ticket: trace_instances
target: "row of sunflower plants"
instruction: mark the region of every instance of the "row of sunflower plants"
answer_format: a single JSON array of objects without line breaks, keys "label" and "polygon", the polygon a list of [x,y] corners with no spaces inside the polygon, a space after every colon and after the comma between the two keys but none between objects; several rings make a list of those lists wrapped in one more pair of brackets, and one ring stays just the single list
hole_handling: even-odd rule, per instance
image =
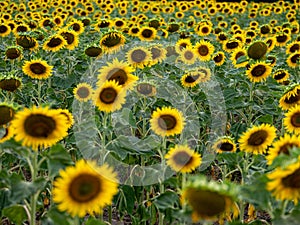
[{"label": "row of sunflower plants", "polygon": [[207,0],[182,1],[68,0],[42,0],[24,1],[0,0],[0,162],[0,194],[1,224],[61,224],[65,225],[137,224],[298,224],[300,212],[300,86],[299,82],[300,50],[299,0],[287,2],[261,3],[242,1],[236,3],[218,2]]}]

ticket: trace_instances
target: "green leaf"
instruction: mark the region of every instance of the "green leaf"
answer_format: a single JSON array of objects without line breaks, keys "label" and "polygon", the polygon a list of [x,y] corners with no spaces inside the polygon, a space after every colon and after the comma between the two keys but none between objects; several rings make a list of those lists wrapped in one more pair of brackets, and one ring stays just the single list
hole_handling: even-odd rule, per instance
[{"label": "green leaf", "polygon": [[107,224],[97,219],[90,217],[85,223],[85,225],[105,225]]},{"label": "green leaf", "polygon": [[262,123],[266,123],[273,124],[273,119],[272,115],[264,115],[260,117],[259,116],[258,121],[260,121]]},{"label": "green leaf", "polygon": [[56,207],[51,207],[45,216],[45,217],[42,218],[42,224],[45,225],[58,225],[56,224],[63,225],[71,225],[69,221],[68,220],[69,216],[65,213],[60,212]]},{"label": "green leaf", "polygon": [[26,220],[27,219],[27,215],[25,210],[23,206],[21,205],[15,205],[13,206],[7,207],[3,209],[3,213],[2,213],[5,217],[9,218],[9,220],[17,225],[22,225],[22,222]]},{"label": "green leaf", "polygon": [[174,209],[176,208],[175,205],[179,205],[179,198],[178,194],[172,191],[168,190],[157,197],[153,202],[153,204],[160,210],[158,211],[163,211],[167,209]]},{"label": "green leaf", "polygon": [[122,188],[123,195],[124,199],[124,206],[126,210],[129,215],[132,215],[134,207],[135,199],[135,195],[133,187],[126,185],[125,184]]}]

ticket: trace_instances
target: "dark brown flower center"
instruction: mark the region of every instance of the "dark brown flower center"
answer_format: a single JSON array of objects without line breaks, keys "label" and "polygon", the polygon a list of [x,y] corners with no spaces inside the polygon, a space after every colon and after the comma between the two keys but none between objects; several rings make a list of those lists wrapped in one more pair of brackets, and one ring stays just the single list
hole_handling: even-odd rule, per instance
[{"label": "dark brown flower center", "polygon": [[245,55],[245,53],[240,51],[240,52],[237,53],[235,57],[235,61],[236,60],[240,57]]},{"label": "dark brown flower center", "polygon": [[124,24],[124,22],[122,21],[118,21],[114,24],[118,27],[122,27]]},{"label": "dark brown flower center", "polygon": [[42,115],[44,114],[31,114],[33,115],[29,115],[25,120],[24,125],[25,132],[29,135],[38,138],[46,138],[54,131],[56,127],[56,123],[54,119],[48,116]]},{"label": "dark brown flower center", "polygon": [[267,131],[263,130],[258,130],[260,131],[257,131],[251,134],[248,140],[248,144],[254,146],[258,146],[264,143],[266,139],[268,136],[268,135]]},{"label": "dark brown flower center", "polygon": [[282,43],[286,42],[286,41],[288,37],[287,36],[283,34],[284,35],[280,35],[276,36],[276,38],[277,42]]},{"label": "dark brown flower center", "polygon": [[98,25],[99,28],[104,28],[109,26],[111,24],[109,22],[105,21],[101,21]]},{"label": "dark brown flower center", "polygon": [[197,50],[198,50],[198,53],[202,56],[207,56],[209,52],[209,48],[205,45],[200,45],[202,46],[199,46]]},{"label": "dark brown flower center", "polygon": [[122,85],[126,83],[127,79],[128,79],[127,74],[123,69],[117,68],[113,68],[113,69],[109,71],[107,76],[108,80],[115,80],[120,85]]},{"label": "dark brown flower center", "polygon": [[300,50],[300,45],[296,43],[297,44],[292,45],[290,49],[290,52],[294,53],[295,52],[299,50]]},{"label": "dark brown flower center", "polygon": [[285,71],[281,71],[277,72],[274,76],[274,79],[277,80],[279,80],[285,77],[287,74]]},{"label": "dark brown flower center", "polygon": [[36,41],[35,39],[28,36],[19,36],[21,37],[17,37],[16,40],[17,44],[21,46],[26,49],[28,49],[32,48],[36,46]]},{"label": "dark brown flower center", "polygon": [[58,37],[53,37],[49,40],[51,41],[48,41],[47,46],[51,48],[54,48],[58,46],[62,43],[62,40]]},{"label": "dark brown flower center", "polygon": [[234,49],[238,47],[239,46],[238,42],[234,41],[232,42],[230,42],[226,43],[226,47],[229,49]]},{"label": "dark brown flower center", "polygon": [[16,28],[17,32],[26,32],[28,28],[25,26],[20,25]]},{"label": "dark brown flower center", "polygon": [[263,65],[258,65],[254,67],[251,71],[251,75],[255,77],[259,77],[263,75],[264,75],[264,74],[266,71],[266,67]]},{"label": "dark brown flower center", "polygon": [[285,98],[284,101],[284,102],[288,104],[292,104],[298,102],[300,99],[300,88],[296,93],[291,95],[289,98]]},{"label": "dark brown flower center", "polygon": [[227,36],[225,34],[221,34],[217,37],[222,41],[223,41],[227,40]]},{"label": "dark brown flower center", "polygon": [[46,72],[46,67],[40,63],[32,63],[29,67],[31,71],[35,74],[39,74],[38,75],[42,74]]},{"label": "dark brown flower center", "polygon": [[145,60],[146,56],[146,54],[143,50],[137,49],[138,50],[134,50],[131,55],[131,58],[133,62],[138,63],[143,62]]},{"label": "dark brown flower center", "polygon": [[11,91],[11,92],[16,90],[21,84],[22,83],[18,80],[13,78],[9,79],[4,79],[0,81],[0,88],[7,91]]},{"label": "dark brown flower center", "polygon": [[80,26],[78,23],[75,23],[71,25],[73,30],[77,32],[79,31],[81,27]]},{"label": "dark brown flower center", "polygon": [[295,64],[297,63],[297,62],[300,58],[300,54],[298,53],[294,55],[291,57],[291,62]]},{"label": "dark brown flower center", "polygon": [[10,107],[3,105],[4,106],[0,106],[0,124],[1,126],[6,124],[12,120],[14,116],[15,113],[13,109]]},{"label": "dark brown flower center", "polygon": [[97,176],[89,174],[79,174],[78,176],[74,178],[71,182],[68,190],[69,194],[73,201],[81,203],[85,203],[94,200],[99,194],[102,191],[101,182]]},{"label": "dark brown flower center", "polygon": [[270,33],[271,30],[269,26],[262,26],[260,30],[262,34],[266,34]]},{"label": "dark brown flower center", "polygon": [[300,188],[300,169],[297,169],[296,171],[291,174],[287,176],[282,179],[282,184],[286,187],[298,189]]},{"label": "dark brown flower center", "polygon": [[131,31],[133,34],[137,34],[139,32],[139,28],[132,28]]},{"label": "dark brown flower center", "polygon": [[102,52],[102,49],[98,47],[96,47],[90,46],[92,47],[89,47],[85,50],[85,54],[91,57],[95,57],[99,56]]},{"label": "dark brown flower center", "polygon": [[188,83],[192,83],[196,81],[200,76],[199,74],[195,75],[190,75],[185,78],[185,82]]},{"label": "dark brown flower center", "polygon": [[141,35],[145,38],[151,38],[153,34],[153,31],[150,29],[144,29],[141,33]]},{"label": "dark brown flower center", "polygon": [[223,55],[221,54],[219,54],[215,56],[214,55],[213,60],[217,63],[218,63],[222,61],[223,59]]},{"label": "dark brown flower center", "polygon": [[280,147],[278,154],[282,153],[288,155],[289,155],[289,149],[295,147],[299,146],[295,143],[286,143]]},{"label": "dark brown flower center", "polygon": [[61,33],[61,34],[67,42],[68,44],[69,45],[70,45],[74,42],[75,38],[75,37],[72,33],[68,32],[65,32]]},{"label": "dark brown flower center", "polygon": [[201,30],[203,34],[207,34],[209,32],[209,28],[208,27],[205,27],[201,28]]},{"label": "dark brown flower center", "polygon": [[5,53],[7,58],[10,59],[14,59],[18,58],[21,54],[21,52],[16,48],[9,48],[11,49],[7,49],[6,53]]},{"label": "dark brown flower center", "polygon": [[90,94],[90,90],[86,87],[81,87],[77,90],[76,94],[81,98],[87,98]]},{"label": "dark brown flower center", "polygon": [[177,24],[170,24],[167,30],[170,32],[175,32],[179,30],[180,26]]},{"label": "dark brown flower center", "polygon": [[291,124],[295,127],[300,127],[300,112],[296,112],[298,113],[294,113],[291,117]]},{"label": "dark brown flower center", "polygon": [[171,115],[161,115],[158,120],[158,124],[161,129],[166,130],[170,130],[176,127],[177,121],[175,117]]},{"label": "dark brown flower center", "polygon": [[4,33],[8,31],[8,30],[7,26],[4,25],[0,25],[0,33]]},{"label": "dark brown flower center", "polygon": [[226,207],[226,203],[225,196],[223,196],[215,192],[210,191],[206,190],[198,190],[194,188],[190,188],[187,190],[187,199],[193,210],[194,211],[196,212],[198,216],[204,217],[212,217],[216,216],[225,211]]},{"label": "dark brown flower center", "polygon": [[104,46],[109,48],[112,47],[119,45],[121,42],[121,38],[118,34],[112,33],[110,34],[109,34],[106,36],[104,38],[102,42],[102,43]]},{"label": "dark brown flower center", "polygon": [[101,101],[102,102],[106,104],[110,104],[114,102],[117,97],[118,93],[117,92],[114,88],[108,87],[109,88],[104,88],[101,92],[99,96],[99,97]]},{"label": "dark brown flower center", "polygon": [[193,159],[191,155],[184,151],[181,151],[177,153],[173,156],[173,159],[176,165],[182,166],[182,167],[190,164],[191,162],[192,164]]},{"label": "dark brown flower center", "polygon": [[231,151],[235,148],[234,147],[231,143],[225,142],[226,143],[221,143],[216,147],[219,149],[223,151]]}]

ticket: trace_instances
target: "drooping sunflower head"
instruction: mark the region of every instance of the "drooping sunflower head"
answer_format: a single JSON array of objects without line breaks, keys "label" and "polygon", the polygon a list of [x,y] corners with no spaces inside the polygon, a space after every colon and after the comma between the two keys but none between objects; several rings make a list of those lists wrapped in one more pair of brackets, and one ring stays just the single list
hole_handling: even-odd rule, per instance
[{"label": "drooping sunflower head", "polygon": [[260,59],[265,56],[266,52],[267,54],[268,47],[266,43],[262,41],[256,41],[250,45],[247,49],[247,53],[248,57],[256,60]]},{"label": "drooping sunflower head", "polygon": [[118,51],[124,44],[126,40],[124,35],[121,32],[117,31],[110,31],[104,34],[103,35],[100,40],[100,45],[103,50],[108,53],[113,53]]},{"label": "drooping sunflower head", "polygon": [[33,50],[37,49],[39,45],[38,44],[37,40],[33,37],[32,37],[29,35],[23,34],[25,35],[18,35],[16,38],[16,44],[24,48],[25,49]]},{"label": "drooping sunflower head", "polygon": [[15,75],[16,71],[11,71],[9,72],[1,72],[0,75],[0,87],[1,89],[6,91],[13,92],[19,89],[22,84],[22,79]]},{"label": "drooping sunflower head", "polygon": [[151,61],[151,53],[147,48],[141,47],[135,47],[128,51],[126,55],[128,63],[132,65],[133,67],[144,68],[144,67],[149,65]]},{"label": "drooping sunflower head", "polygon": [[11,123],[12,128],[13,127],[16,141],[21,141],[23,146],[32,147],[33,150],[38,150],[39,147],[46,148],[51,146],[55,144],[67,135],[68,126],[67,125],[66,117],[59,113],[59,111],[54,109],[41,108],[34,107],[30,109],[26,108],[16,113],[14,118]]},{"label": "drooping sunflower head", "polygon": [[300,102],[300,85],[298,84],[294,84],[289,86],[281,98],[280,97],[279,104],[280,108],[284,109],[282,110],[287,110],[299,104]]},{"label": "drooping sunflower head", "polygon": [[112,62],[112,63],[107,62],[107,66],[102,67],[99,71],[100,73],[98,77],[98,79],[97,86],[101,86],[104,82],[108,80],[112,80],[116,81],[116,83],[124,88],[128,89],[132,89],[138,79],[139,78],[131,73],[134,71],[134,68],[130,66],[127,62],[121,61],[120,61],[116,58],[114,58]]},{"label": "drooping sunflower head", "polygon": [[223,51],[219,51],[217,52],[212,56],[212,60],[214,61],[216,66],[220,66],[223,65],[226,59],[226,57]]},{"label": "drooping sunflower head", "polygon": [[52,70],[53,66],[48,65],[48,63],[44,60],[39,59],[35,59],[30,61],[25,61],[25,62],[22,68],[22,71],[27,75],[34,79],[46,79],[52,75]]},{"label": "drooping sunflower head", "polygon": [[203,83],[204,82],[206,82],[210,80],[211,78],[211,74],[212,76],[210,68],[201,66],[200,67],[196,67],[195,69],[195,73],[196,72],[200,74],[200,79],[199,81]]},{"label": "drooping sunflower head", "polygon": [[192,213],[191,217],[193,222],[197,222],[201,219],[208,220],[224,219],[225,218],[232,213],[234,218],[238,216],[239,212],[238,208],[235,202],[237,194],[237,187],[231,183],[218,183],[214,181],[207,181],[205,176],[196,176],[191,178],[186,184],[182,192],[182,203],[188,205],[187,210],[191,209]]},{"label": "drooping sunflower head", "polygon": [[267,148],[272,142],[276,136],[276,129],[275,127],[268,124],[263,124],[261,125],[252,127],[247,129],[247,131],[243,133],[238,141],[239,142],[240,150],[242,151],[249,152],[255,154],[261,154],[266,152]]},{"label": "drooping sunflower head", "polygon": [[5,103],[1,103],[0,106],[0,126],[7,125],[14,117],[16,111],[16,107],[11,104]]},{"label": "drooping sunflower head", "polygon": [[135,87],[137,93],[143,96],[149,96],[147,97],[155,96],[156,94],[156,85],[154,83],[147,81],[142,81],[140,82],[136,85],[136,89]]},{"label": "drooping sunflower head", "polygon": [[117,110],[121,109],[123,103],[124,104],[125,103],[126,91],[126,90],[121,87],[115,80],[106,80],[103,85],[97,88],[94,95],[93,100],[94,98],[94,103],[98,108],[101,111],[107,112],[107,113],[116,111]]},{"label": "drooping sunflower head", "polygon": [[85,54],[90,57],[94,57],[97,58],[101,56],[103,52],[102,48],[100,46],[94,45],[93,44],[88,46],[87,46],[84,51]]},{"label": "drooping sunflower head", "polygon": [[163,137],[168,136],[172,136],[181,133],[184,127],[184,118],[181,112],[175,108],[167,107],[162,107],[161,109],[159,108],[155,110],[152,114],[150,121],[150,125],[152,130],[158,135],[162,136]]},{"label": "drooping sunflower head", "polygon": [[97,165],[95,161],[86,161],[82,159],[75,163],[75,166],[70,166],[59,173],[60,177],[55,180],[53,186],[53,201],[58,204],[58,209],[61,211],[66,211],[73,216],[84,217],[87,213],[92,214],[96,213],[101,214],[104,207],[111,204],[114,196],[118,192],[117,175],[112,168],[105,164],[101,166]]},{"label": "drooping sunflower head", "polygon": [[10,46],[6,48],[5,53],[5,57],[8,59],[13,60],[19,58],[23,57],[22,56],[23,51],[21,47],[19,46]]},{"label": "drooping sunflower head", "polygon": [[218,153],[235,152],[236,150],[236,144],[232,137],[226,136],[225,136],[217,139],[215,143],[214,143],[212,148]]},{"label": "drooping sunflower head", "polygon": [[176,145],[175,147],[171,148],[165,156],[167,165],[169,165],[174,171],[184,173],[189,173],[196,169],[201,163],[201,157],[198,153],[194,151],[187,145]]},{"label": "drooping sunflower head", "polygon": [[285,117],[283,120],[284,126],[287,131],[291,133],[293,133],[299,135],[300,133],[300,105],[297,105],[293,107],[289,109],[289,110],[286,114],[285,112]]},{"label": "drooping sunflower head", "polygon": [[283,69],[278,69],[273,73],[273,77],[278,83],[282,83],[287,80],[288,80],[289,76],[289,72],[287,70]]},{"label": "drooping sunflower head", "polygon": [[246,74],[250,80],[250,81],[255,82],[260,82],[266,80],[266,78],[270,75],[272,71],[272,67],[268,64],[263,62],[259,62],[259,61],[251,65],[249,69],[247,69]]},{"label": "drooping sunflower head", "polygon": [[46,40],[45,41],[43,45],[43,49],[47,51],[49,51],[56,52],[60,50],[67,45],[67,42],[63,36],[58,34],[56,34],[51,36]]},{"label": "drooping sunflower head", "polygon": [[300,142],[299,138],[295,135],[283,134],[285,135],[272,143],[273,147],[269,149],[267,157],[266,156],[267,162],[270,166],[271,165],[276,157],[281,154],[284,154],[289,155],[289,149],[293,148],[294,147],[300,147]]},{"label": "drooping sunflower head", "polygon": [[86,83],[79,83],[73,90],[74,97],[79,101],[81,102],[85,102],[91,99],[93,95],[93,91],[92,86]]},{"label": "drooping sunflower head", "polygon": [[209,61],[214,51],[214,47],[210,42],[203,40],[199,41],[201,42],[196,43],[195,48],[195,50],[199,59],[199,60],[204,61]]}]

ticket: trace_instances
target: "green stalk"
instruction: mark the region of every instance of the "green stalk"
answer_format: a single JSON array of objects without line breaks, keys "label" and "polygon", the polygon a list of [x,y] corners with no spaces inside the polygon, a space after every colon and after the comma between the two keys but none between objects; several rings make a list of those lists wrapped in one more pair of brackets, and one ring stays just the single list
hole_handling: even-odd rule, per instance
[{"label": "green stalk", "polygon": [[[34,183],[36,179],[38,170],[38,160],[37,162],[38,155],[38,151],[33,151],[33,154],[31,159],[28,159],[28,163],[30,168],[31,174],[31,182]],[[38,192],[32,195],[30,199],[30,225],[35,225],[36,215],[36,205],[38,198],[39,194],[39,190]]]},{"label": "green stalk", "polygon": [[38,104],[40,107],[42,99],[41,97],[41,93],[42,87],[43,84],[41,80],[39,80],[38,83]]}]

